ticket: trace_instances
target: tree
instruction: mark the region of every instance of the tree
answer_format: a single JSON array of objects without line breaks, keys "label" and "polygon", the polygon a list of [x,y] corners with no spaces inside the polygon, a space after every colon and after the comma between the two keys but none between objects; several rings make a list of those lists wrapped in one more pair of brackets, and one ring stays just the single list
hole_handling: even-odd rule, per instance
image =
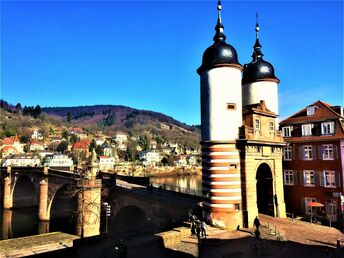
[{"label": "tree", "polygon": [[61,141],[57,147],[57,151],[63,153],[67,150],[68,146],[68,145],[67,141],[63,140],[64,141]]},{"label": "tree", "polygon": [[69,140],[70,143],[73,144],[76,142],[77,142],[81,139],[77,136],[78,135],[72,134]]},{"label": "tree", "polygon": [[41,113],[41,107],[38,105],[37,104],[33,111],[32,115],[34,118],[38,118]]},{"label": "tree", "polygon": [[71,112],[67,112],[67,120],[69,123],[72,119]]},{"label": "tree", "polygon": [[23,135],[20,137],[20,142],[23,143],[28,143],[29,140],[27,136]]},{"label": "tree", "polygon": [[104,154],[104,149],[101,147],[103,146],[97,145],[95,149],[96,152],[98,156],[103,156]]},{"label": "tree", "polygon": [[62,137],[67,140],[69,137],[69,132],[67,131],[63,131],[62,133]]},{"label": "tree", "polygon": [[97,145],[95,139],[93,139],[90,144],[89,147],[89,151],[92,152],[93,150],[94,149],[95,149]]},{"label": "tree", "polygon": [[22,107],[20,103],[17,103],[16,108],[15,106],[16,110],[16,111],[18,114],[22,112]]},{"label": "tree", "polygon": [[127,152],[126,150],[127,161],[135,161],[138,157],[137,145],[135,141],[131,140],[129,140],[127,144]]}]

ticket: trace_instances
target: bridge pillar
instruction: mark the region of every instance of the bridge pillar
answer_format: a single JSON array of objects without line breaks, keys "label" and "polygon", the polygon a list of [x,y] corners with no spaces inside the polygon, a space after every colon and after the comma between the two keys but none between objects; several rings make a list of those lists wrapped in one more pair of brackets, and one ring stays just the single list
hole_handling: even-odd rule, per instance
[{"label": "bridge pillar", "polygon": [[12,210],[3,210],[2,213],[2,238],[3,240],[7,239],[12,238]]},{"label": "bridge pillar", "polygon": [[47,209],[48,203],[48,186],[47,179],[43,179],[39,184],[39,220],[42,221],[49,221],[50,219],[50,215],[48,212],[48,207]]},{"label": "bridge pillar", "polygon": [[78,193],[78,211],[79,215],[77,225],[77,235],[84,237],[88,237],[98,235],[100,234],[101,198],[101,180],[97,180],[93,178],[94,179],[82,179],[82,182],[79,182],[78,186],[80,190]]},{"label": "bridge pillar", "polygon": [[13,207],[13,200],[11,192],[11,180],[10,176],[9,176],[4,179],[4,201],[3,205],[4,209],[9,209]]},{"label": "bridge pillar", "polygon": [[49,233],[49,221],[39,221],[38,230],[38,234],[42,234]]}]

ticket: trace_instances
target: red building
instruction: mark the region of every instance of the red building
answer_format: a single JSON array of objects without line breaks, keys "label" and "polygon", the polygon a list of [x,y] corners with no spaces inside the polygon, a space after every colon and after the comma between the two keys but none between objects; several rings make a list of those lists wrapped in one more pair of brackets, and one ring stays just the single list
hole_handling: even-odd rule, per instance
[{"label": "red building", "polygon": [[[286,207],[288,212],[301,215],[313,213],[337,223],[343,216],[343,201],[344,151],[344,126],[343,107],[330,105],[321,101],[317,101],[281,122],[280,125],[284,139],[289,144],[284,148],[283,165],[285,196]],[[321,208],[312,208],[307,204],[310,202],[319,202],[325,206]]]}]

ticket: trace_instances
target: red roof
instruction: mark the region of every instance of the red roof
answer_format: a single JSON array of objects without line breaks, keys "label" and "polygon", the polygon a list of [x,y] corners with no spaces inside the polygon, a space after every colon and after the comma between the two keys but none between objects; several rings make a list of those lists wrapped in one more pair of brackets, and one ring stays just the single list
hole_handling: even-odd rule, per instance
[{"label": "red roof", "polygon": [[32,141],[31,139],[30,145],[44,145],[42,142],[34,139]]},{"label": "red roof", "polygon": [[[344,124],[339,120],[343,117],[332,109],[332,105],[319,100],[314,103],[304,108],[298,112],[284,120],[280,122],[280,126],[285,126],[292,125],[296,126],[302,124],[313,123],[327,121],[334,121],[335,127],[338,130],[335,130],[335,134],[327,135],[315,135],[308,137],[293,137],[283,138],[288,142],[303,142],[324,141],[342,139],[344,138]],[[317,106],[317,108],[314,115],[307,115],[307,107],[311,106]]]},{"label": "red roof", "polygon": [[[311,122],[315,122],[329,119],[333,119],[334,120],[340,118],[341,116],[337,113],[331,109],[331,105],[318,100],[318,101],[308,106],[296,113],[291,116],[280,122],[280,125],[295,124]],[[307,116],[307,107],[311,107],[309,106],[317,106],[318,108],[315,113],[316,114],[312,115]]]},{"label": "red roof", "polygon": [[99,158],[109,158],[111,157],[105,156],[99,156]]},{"label": "red roof", "polygon": [[91,142],[90,140],[81,140],[83,141],[79,141],[73,144],[73,148],[76,149],[74,148],[79,149],[88,149]]},{"label": "red roof", "polygon": [[16,153],[18,153],[18,151],[15,147],[11,146],[6,146],[1,150],[1,152],[5,153],[9,151],[10,150],[12,150]]},{"label": "red roof", "polygon": [[12,145],[16,142],[20,142],[18,136],[18,135],[15,136],[7,137],[3,140],[2,144],[5,145]]},{"label": "red roof", "polygon": [[77,127],[72,129],[74,130],[72,131],[81,133],[84,131],[80,128]]}]

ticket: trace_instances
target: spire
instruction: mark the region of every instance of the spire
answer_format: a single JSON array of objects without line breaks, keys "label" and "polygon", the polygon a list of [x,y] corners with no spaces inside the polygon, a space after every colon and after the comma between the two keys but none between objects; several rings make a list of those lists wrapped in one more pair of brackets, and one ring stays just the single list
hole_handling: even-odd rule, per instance
[{"label": "spire", "polygon": [[223,32],[224,28],[223,24],[222,26],[221,12],[222,8],[221,2],[222,1],[218,0],[217,11],[218,9],[218,16],[217,23],[215,29],[216,33],[213,39],[215,43],[221,42],[225,42],[226,37]]},{"label": "spire", "polygon": [[256,35],[256,40],[254,46],[253,45],[254,51],[252,57],[253,57],[253,61],[257,61],[261,59],[263,55],[263,53],[261,51],[261,47],[262,47],[259,41],[259,30],[260,30],[258,22],[258,13],[256,13],[256,25],[255,29]]}]

